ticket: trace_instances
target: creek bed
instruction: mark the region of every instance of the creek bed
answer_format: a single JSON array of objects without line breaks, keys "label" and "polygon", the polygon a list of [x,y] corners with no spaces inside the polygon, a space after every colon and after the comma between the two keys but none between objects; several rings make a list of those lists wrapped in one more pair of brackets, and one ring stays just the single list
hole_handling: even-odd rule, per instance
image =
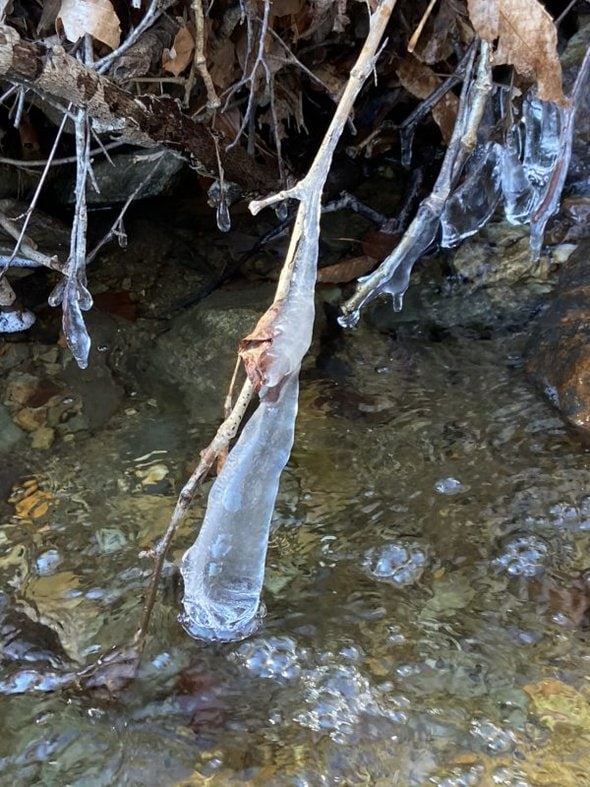
[{"label": "creek bed", "polygon": [[[577,785],[590,784],[590,713],[587,709],[590,656],[587,632],[590,591],[586,582],[590,528],[590,472],[586,449],[526,383],[519,358],[525,336],[514,333],[489,339],[459,336],[437,341],[415,338],[394,340],[367,330],[345,334],[348,352],[360,362],[351,374],[304,372],[295,448],[282,480],[269,551],[264,596],[268,612],[261,630],[243,642],[213,645],[192,641],[178,624],[179,594],[177,570],[171,561],[164,576],[140,678],[112,703],[71,694],[33,692],[0,696],[0,783],[94,785],[250,784],[255,785]],[[16,520],[11,505],[3,505],[1,573],[7,588],[56,633],[69,657],[84,664],[133,635],[151,562],[145,551],[164,529],[188,463],[209,440],[217,424],[184,422],[182,408],[140,395],[129,399],[96,435],[58,447],[50,464],[32,451],[25,463],[51,501],[46,517]],[[205,507],[199,499],[175,543],[171,558],[176,563],[192,539]],[[15,667],[6,660],[3,678]]]}]

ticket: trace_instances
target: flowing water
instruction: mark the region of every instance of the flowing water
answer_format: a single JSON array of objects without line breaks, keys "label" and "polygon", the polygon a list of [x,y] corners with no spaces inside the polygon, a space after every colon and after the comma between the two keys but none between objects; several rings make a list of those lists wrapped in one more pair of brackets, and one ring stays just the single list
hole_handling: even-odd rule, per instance
[{"label": "flowing water", "polygon": [[[33,653],[3,663],[0,703],[0,784],[63,785],[509,785],[590,785],[589,643],[586,630],[590,593],[586,581],[590,532],[590,472],[586,449],[527,384],[519,361],[523,336],[395,340],[365,330],[345,333],[344,343],[355,370],[333,376],[309,366],[303,375],[295,448],[283,477],[271,537],[264,594],[267,612],[262,629],[241,643],[211,644],[190,640],[178,622],[180,592],[177,566],[204,512],[204,500],[198,500],[174,546],[162,583],[141,675],[116,701],[108,702],[70,691],[15,693],[25,665],[40,669]],[[147,550],[165,527],[188,464],[212,436],[215,423],[186,423],[182,409],[168,399],[143,398],[129,399],[103,430],[84,440],[60,444],[49,466],[37,453],[26,457],[26,469],[50,503],[46,515],[14,517],[14,504],[3,503],[0,570],[6,594],[60,639],[44,648],[54,653],[54,672],[70,659],[83,664],[133,636],[151,563]]]}]

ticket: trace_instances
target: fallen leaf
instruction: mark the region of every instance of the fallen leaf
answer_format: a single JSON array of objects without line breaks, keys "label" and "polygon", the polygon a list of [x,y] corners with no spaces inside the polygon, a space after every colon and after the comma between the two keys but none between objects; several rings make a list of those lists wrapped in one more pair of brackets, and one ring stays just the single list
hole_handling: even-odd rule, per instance
[{"label": "fallen leaf", "polygon": [[178,31],[176,35],[171,49],[164,49],[162,56],[162,66],[164,70],[176,76],[180,75],[192,61],[195,44],[193,36],[190,30],[187,26],[183,26]]},{"label": "fallen leaf", "polygon": [[366,255],[361,256],[342,261],[319,269],[317,279],[318,283],[331,283],[336,284],[347,283],[356,279],[373,270],[376,266],[378,261],[376,258]]},{"label": "fallen leaf", "polygon": [[253,332],[240,341],[238,352],[243,361],[246,373],[257,392],[264,384],[266,380],[266,370],[268,363],[267,353],[276,335],[275,324],[282,310],[284,298],[274,302],[260,318]]},{"label": "fallen leaf", "polygon": [[366,234],[362,241],[362,250],[365,255],[381,260],[388,256],[398,244],[400,239],[399,235],[384,231],[380,230]]},{"label": "fallen leaf", "polygon": [[62,0],[57,19],[61,22],[65,35],[69,41],[75,42],[86,34],[90,35],[113,49],[119,45],[121,31],[119,19],[110,0]]},{"label": "fallen leaf", "polygon": [[303,5],[303,0],[273,0],[271,7],[271,14],[276,17],[280,17],[297,14],[301,9]]},{"label": "fallen leaf", "polygon": [[[427,99],[441,83],[441,79],[433,72],[431,68],[418,60],[415,56],[408,54],[399,63],[396,70],[402,86],[413,95],[421,99]],[[445,143],[449,142],[454,128],[458,109],[458,97],[449,90],[432,109],[432,116],[439,127]]]},{"label": "fallen leaf", "polygon": [[493,61],[495,65],[507,64],[513,65],[518,73],[537,82],[538,88],[538,97],[542,100],[565,104],[566,100],[562,89],[562,74],[561,65],[557,51],[557,31],[550,15],[537,0],[468,0],[468,11],[471,22],[477,34],[485,40],[491,43],[498,39]]},{"label": "fallen leaf", "polygon": [[587,698],[574,688],[557,679],[547,678],[536,683],[524,685],[523,689],[532,700],[535,712],[544,724],[553,730],[556,726],[561,724],[583,729],[586,734],[590,729],[590,712]]}]

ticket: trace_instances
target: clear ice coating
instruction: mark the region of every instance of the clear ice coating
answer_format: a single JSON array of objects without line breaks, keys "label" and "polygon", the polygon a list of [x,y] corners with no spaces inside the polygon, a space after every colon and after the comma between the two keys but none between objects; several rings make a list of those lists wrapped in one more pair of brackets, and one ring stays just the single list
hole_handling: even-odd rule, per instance
[{"label": "clear ice coating", "polygon": [[502,146],[493,142],[489,142],[484,145],[479,145],[469,159],[465,177],[461,184],[452,194],[446,202],[440,219],[442,232],[441,245],[446,248],[454,247],[462,240],[475,234],[492,216],[500,200],[502,192]]},{"label": "clear ice coating", "polygon": [[275,401],[269,393],[262,398],[258,408],[247,423],[210,492],[206,515],[196,542],[184,555],[181,568],[185,588],[181,622],[191,636],[205,639],[226,641],[244,638],[256,630],[264,613],[260,600],[270,525],[281,473],[289,457],[293,442],[298,400],[298,373],[285,378]]},{"label": "clear ice coating", "polygon": [[[190,635],[202,639],[225,641],[244,639],[257,629],[264,614],[261,598],[270,525],[281,474],[288,460],[293,443],[298,401],[298,378],[301,361],[311,342],[314,316],[314,290],[317,261],[317,244],[311,233],[302,231],[288,291],[274,325],[275,335],[265,363],[265,384],[261,389],[258,407],[246,424],[210,491],[206,514],[197,540],[183,557],[181,568],[184,584],[183,612],[179,619]],[[316,215],[319,222],[319,196]]]},{"label": "clear ice coating", "polygon": [[523,105],[523,120],[525,131],[523,166],[526,177],[535,191],[537,201],[544,190],[553,171],[557,158],[561,155],[560,144],[561,115],[559,107],[554,103],[539,100],[533,93],[529,92],[525,98]]},{"label": "clear ice coating", "polygon": [[507,221],[511,224],[516,225],[525,224],[528,220],[535,202],[535,194],[531,183],[528,179],[521,158],[518,131],[518,127],[512,126],[507,133],[503,152],[502,175],[502,189],[504,201],[504,211]]}]

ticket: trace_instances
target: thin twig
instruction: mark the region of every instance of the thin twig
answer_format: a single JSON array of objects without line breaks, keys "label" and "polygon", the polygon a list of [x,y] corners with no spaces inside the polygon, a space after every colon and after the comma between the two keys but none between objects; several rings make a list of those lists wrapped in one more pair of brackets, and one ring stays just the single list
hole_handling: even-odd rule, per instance
[{"label": "thin twig", "polygon": [[424,13],[407,46],[407,52],[413,53],[424,27],[430,16],[436,1],[437,0],[430,0],[429,4]]},{"label": "thin twig", "polygon": [[186,81],[184,102],[185,106],[189,105],[190,94],[194,85],[196,78],[196,73],[199,73],[205,86],[207,95],[207,107],[211,110],[215,110],[221,106],[221,101],[217,94],[210,74],[207,67],[206,52],[205,20],[202,3],[202,0],[192,0],[191,5],[195,19],[195,28],[196,32],[194,56],[193,62],[190,73]]},{"label": "thin twig", "polygon": [[20,250],[22,241],[25,236],[27,228],[41,193],[43,187],[51,166],[52,160],[57,150],[58,144],[65,127],[66,122],[69,116],[68,113],[64,113],[45,166],[35,190],[34,194],[29,204],[21,230],[12,253],[12,259],[14,259]]},{"label": "thin twig", "polygon": [[96,257],[105,244],[116,238],[120,238],[124,234],[122,230],[122,221],[125,214],[131,204],[140,192],[154,176],[162,161],[164,153],[160,153],[157,158],[153,167],[128,197],[108,231],[87,256],[86,260],[86,264],[90,264]]},{"label": "thin twig", "polygon": [[264,0],[264,11],[260,27],[258,43],[258,49],[254,63],[248,75],[242,78],[237,84],[233,86],[226,100],[226,106],[233,95],[240,89],[249,83],[250,87],[247,106],[242,121],[241,125],[233,140],[225,149],[229,150],[237,144],[250,120],[250,116],[253,111],[256,98],[256,87],[255,82],[259,65],[263,68],[265,74],[268,82],[269,75],[269,71],[264,58],[264,51],[269,19],[270,9],[270,0]]},{"label": "thin twig", "polygon": [[466,66],[470,61],[475,43],[474,41],[470,46],[452,74],[448,77],[426,98],[422,101],[402,123],[400,127],[401,164],[408,169],[411,163],[413,138],[416,128],[421,121],[439,102],[447,93],[465,77]]},{"label": "thin twig", "polygon": [[[21,228],[17,226],[13,219],[10,218],[2,211],[6,201],[0,201],[0,226],[10,237],[19,242],[23,257],[19,257],[15,257],[13,253],[9,258],[7,255],[0,258],[0,275],[2,275],[9,266],[14,265],[21,267],[25,267],[44,266],[59,271],[63,271],[64,267],[58,260],[56,256],[50,256],[38,251],[36,245],[33,240],[22,233]],[[23,256],[28,259],[29,265],[24,265]]]},{"label": "thin twig", "polygon": [[[0,164],[4,164],[17,167],[24,169],[31,168],[36,168],[47,167],[50,163],[53,167],[74,163],[76,162],[76,155],[66,157],[58,158],[52,160],[48,159],[32,160],[17,159],[0,157]],[[129,144],[121,141],[115,141],[90,150],[91,159],[97,155],[102,154],[106,155],[106,151]]]}]

